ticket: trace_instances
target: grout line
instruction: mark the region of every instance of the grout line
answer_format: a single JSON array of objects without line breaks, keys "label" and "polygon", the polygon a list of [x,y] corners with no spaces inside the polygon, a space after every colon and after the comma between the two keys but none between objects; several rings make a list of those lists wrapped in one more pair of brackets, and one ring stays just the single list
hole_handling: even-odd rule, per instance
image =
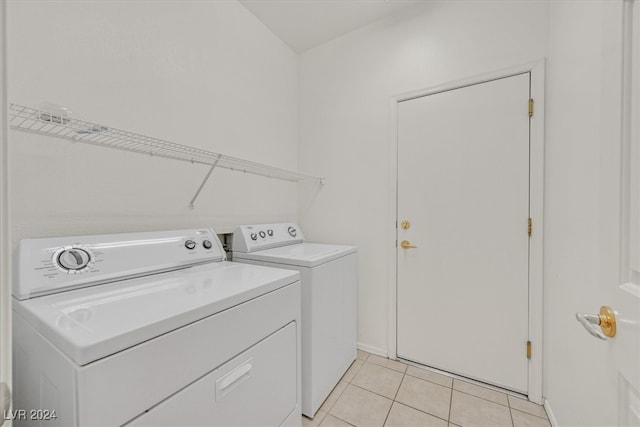
[{"label": "grout line", "polygon": [[[527,401],[516,395],[495,390],[492,388],[470,382],[453,377],[450,387],[412,375],[408,373],[408,366],[412,366],[411,364],[407,365],[407,369],[403,372],[391,368],[368,360],[369,355],[364,359],[355,359],[361,361],[358,368],[354,370],[352,378],[348,381],[340,379],[347,384],[340,394],[336,396],[334,403],[327,410],[324,417],[319,424],[322,424],[328,415],[330,415],[350,425],[354,425],[329,412],[340,399],[349,385],[355,387],[391,401],[391,405],[385,417],[385,424],[395,403],[402,405],[420,412],[447,422],[452,426],[458,426],[451,422],[451,418],[453,398],[453,391],[510,409],[509,410],[512,426],[514,427],[513,411],[517,411],[524,414],[533,416],[549,422],[548,414],[546,418],[529,412],[525,410],[516,409],[511,406],[510,396]],[[450,389],[450,402],[448,415],[448,419],[444,419],[428,412],[396,400],[400,390],[407,376],[417,380],[421,380],[430,384]],[[402,374],[400,383],[396,390],[393,399],[353,383],[352,381],[363,367],[367,363]],[[499,393],[507,398],[507,404],[505,405],[486,398],[461,390],[454,389],[455,380],[466,382],[482,389]],[[335,392],[335,386],[331,393]]]},{"label": "grout line", "polygon": [[484,400],[488,402],[496,404],[501,406],[504,407],[510,408],[509,404],[505,405],[494,401],[471,393],[456,389],[452,389],[460,393],[464,394],[480,399]]},{"label": "grout line", "polygon": [[439,385],[443,387],[453,389],[453,378],[449,377],[446,377],[452,379],[451,384],[450,386],[446,386],[437,382],[427,379],[415,375],[409,374],[411,373],[406,373],[406,375],[410,376],[413,378],[420,379],[424,381],[426,381],[433,384]]},{"label": "grout line", "polygon": [[343,381],[347,383],[351,383],[351,380],[346,380],[345,377],[354,366],[354,365],[357,361],[361,361],[362,363],[358,369],[354,371],[353,375],[351,379],[353,379],[357,373],[364,364],[365,362],[359,359],[355,359],[344,374],[342,376],[338,382]]},{"label": "grout line", "polygon": [[513,413],[508,396],[507,395],[507,400],[510,416],[512,424],[512,427],[515,427],[515,424],[513,418]]},{"label": "grout line", "polygon": [[[401,402],[394,399],[393,400],[388,397],[367,389],[366,389],[355,384],[349,384],[352,386],[368,392],[392,401],[392,405],[393,407],[393,403],[398,402],[396,403],[401,404],[410,408],[426,414],[431,416],[442,420],[448,422],[448,420],[431,413],[425,411],[418,408],[416,408],[406,403]],[[397,396],[397,391],[396,393],[396,398]],[[330,414],[334,416],[336,415],[332,414]]]},{"label": "grout line", "polygon": [[[449,423],[451,422],[452,401],[453,401],[453,387],[450,392],[450,400],[449,411],[447,419],[448,424]],[[452,384],[453,386],[453,381]]]},{"label": "grout line", "polygon": [[386,425],[390,412],[396,402],[396,398],[403,383],[406,375],[406,373],[403,373],[400,384],[399,384],[395,394],[392,400],[392,403],[386,416],[384,421],[383,426]]},{"label": "grout line", "polygon": [[[361,360],[365,361],[368,360],[368,359],[371,354],[371,353],[366,352],[362,350],[356,350],[358,351],[365,354],[365,355],[364,359],[360,359]],[[355,357],[358,359],[359,359],[357,356]]]},{"label": "grout line", "polygon": [[[330,411],[335,405],[346,389],[349,383],[345,381],[345,385],[346,384],[344,388],[335,399],[335,401],[329,406],[325,412],[327,413],[325,414],[329,414]],[[331,396],[331,395],[336,389],[341,382],[343,382],[342,379],[341,379],[331,392],[329,394],[325,400],[320,406],[321,409],[322,407]]]},{"label": "grout line", "polygon": [[405,374],[407,370],[409,365],[408,365],[403,362],[392,360],[388,358],[384,360],[395,362],[397,362],[405,366],[405,367],[404,371],[400,371],[396,369],[390,367],[383,364],[377,363],[373,361],[369,361],[367,358],[366,362],[369,363],[374,364],[374,365],[383,367],[387,369],[393,370],[393,371]]},{"label": "grout line", "polygon": [[399,385],[397,389],[395,395],[394,393],[393,401],[395,402],[400,389],[401,388],[404,381],[404,379],[406,376],[406,374],[403,374],[403,376]]},{"label": "grout line", "polygon": [[442,420],[446,422],[450,422],[448,420],[433,414],[420,409],[414,407],[406,403],[405,403],[398,401],[394,401],[394,403],[399,403],[397,404],[402,405],[420,412],[435,418]]},{"label": "grout line", "polygon": [[[322,416],[318,423],[319,426],[326,418],[329,414],[329,412],[327,411],[322,411],[325,412],[324,415],[325,416]],[[317,413],[316,416],[318,415]]]},{"label": "grout line", "polygon": [[509,397],[508,399],[509,405],[511,409],[523,413],[544,419],[550,422],[550,419],[548,414],[544,405],[539,405],[535,403],[528,400],[517,398],[519,397],[514,397],[514,399],[524,400],[527,403],[541,407],[544,410],[545,416],[543,417],[539,415],[533,413],[526,410],[512,407],[510,403],[511,403]]},{"label": "grout line", "polygon": [[388,400],[394,401],[394,399],[388,397],[371,390],[367,389],[356,384],[350,384],[354,387],[360,388],[360,389],[376,395],[384,398]]},{"label": "grout line", "polygon": [[391,409],[392,409],[395,402],[395,400],[392,400],[391,404],[388,410],[383,423],[383,426],[385,426],[387,422]]},{"label": "grout line", "polygon": [[361,365],[354,371],[353,375],[349,381],[347,382],[350,383],[351,383],[353,379],[354,379],[362,367],[363,367],[366,362],[364,361],[363,360]]},{"label": "grout line", "polygon": [[[355,384],[349,384],[352,386],[376,395],[384,398],[391,401],[391,404],[387,413],[385,417],[385,424],[391,409],[395,400],[389,398],[389,397],[381,395],[377,393],[359,386]],[[341,420],[346,422],[351,425],[353,425],[344,420],[334,414],[330,414],[331,415]],[[337,404],[337,399],[334,405]],[[328,411],[327,415],[330,415]],[[345,390],[346,392],[346,387]]]},{"label": "grout line", "polygon": [[[547,417],[542,417],[538,415],[525,411],[515,408],[511,408],[512,411],[516,411],[524,414],[533,416],[550,422],[549,418]],[[546,409],[545,412],[546,414]]]},{"label": "grout line", "polygon": [[[436,418],[449,422],[449,420],[438,416],[434,414],[430,413],[418,408],[416,408],[406,403],[399,401],[395,400],[404,380],[404,376],[398,389],[395,396],[393,401],[403,405]],[[407,375],[415,379],[424,381],[434,385],[442,387],[446,389],[447,387],[439,384],[430,382],[426,380],[420,378],[414,377],[411,375],[405,373],[405,378]],[[450,418],[451,405],[452,393],[452,389],[449,390],[451,391],[450,398],[449,416]]]},{"label": "grout line", "polygon": [[[355,425],[335,415],[331,414],[327,414],[327,416],[330,415],[335,418],[340,420],[351,426],[355,427]],[[326,420],[326,417],[325,418]]]},{"label": "grout line", "polygon": [[521,393],[520,393],[487,383],[460,375],[435,368],[405,359],[397,359],[408,366],[412,366],[416,368],[441,375],[450,378],[455,382],[455,380],[467,383],[493,391],[525,400],[528,400],[527,396]]},{"label": "grout line", "polygon": [[[396,400],[397,396],[407,374],[406,373],[403,377],[397,392],[393,400],[393,403],[397,403],[401,405],[405,406],[431,416],[448,422],[448,420],[437,416],[420,409],[413,407],[406,403],[401,402]],[[450,409],[451,411],[451,405],[450,407],[449,411]],[[415,378],[410,375],[412,378]]]}]

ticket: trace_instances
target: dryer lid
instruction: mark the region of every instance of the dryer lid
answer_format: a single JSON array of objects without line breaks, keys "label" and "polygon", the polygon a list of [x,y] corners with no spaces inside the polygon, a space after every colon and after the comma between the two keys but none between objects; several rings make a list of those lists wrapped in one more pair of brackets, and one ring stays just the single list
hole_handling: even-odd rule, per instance
[{"label": "dryer lid", "polygon": [[84,365],[181,327],[297,281],[300,273],[294,271],[226,262],[220,262],[139,278],[39,297],[13,303],[15,313],[21,316],[45,337],[79,365]]}]

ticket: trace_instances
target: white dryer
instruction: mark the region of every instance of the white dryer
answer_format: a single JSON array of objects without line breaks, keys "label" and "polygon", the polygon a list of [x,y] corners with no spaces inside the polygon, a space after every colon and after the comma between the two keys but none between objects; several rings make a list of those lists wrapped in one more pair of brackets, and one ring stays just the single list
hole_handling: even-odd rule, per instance
[{"label": "white dryer", "polygon": [[321,244],[305,242],[301,232],[295,223],[279,224],[247,225],[238,228],[233,234],[232,261],[294,270],[300,272],[302,289],[302,414],[312,418],[356,357],[357,321],[357,248],[352,246]]},{"label": "white dryer", "polygon": [[11,415],[16,425],[95,426],[300,425],[300,296],[299,273],[227,262],[218,238],[212,229],[156,232],[23,240],[19,248],[17,275],[13,290],[13,381],[15,396]]}]

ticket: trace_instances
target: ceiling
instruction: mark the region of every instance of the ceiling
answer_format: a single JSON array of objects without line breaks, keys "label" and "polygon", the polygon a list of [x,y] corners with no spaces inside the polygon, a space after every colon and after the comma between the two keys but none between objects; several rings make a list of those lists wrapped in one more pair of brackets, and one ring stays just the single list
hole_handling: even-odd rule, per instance
[{"label": "ceiling", "polygon": [[420,3],[425,3],[424,0],[241,0],[239,1],[275,34],[296,52],[300,53],[304,51],[378,20]]}]

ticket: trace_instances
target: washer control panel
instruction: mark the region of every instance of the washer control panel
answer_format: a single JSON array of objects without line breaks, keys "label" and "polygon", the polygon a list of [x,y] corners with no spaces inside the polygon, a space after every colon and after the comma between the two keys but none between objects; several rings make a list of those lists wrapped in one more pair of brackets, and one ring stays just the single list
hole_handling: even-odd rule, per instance
[{"label": "washer control panel", "polygon": [[69,237],[21,240],[18,252],[17,280],[13,281],[13,296],[22,299],[88,286],[199,264],[226,260],[226,255],[214,230],[210,229],[186,230]]},{"label": "washer control panel", "polygon": [[73,246],[59,249],[53,257],[53,261],[59,269],[67,273],[79,273],[93,265],[92,262],[93,259],[91,251],[87,248],[76,246]]},{"label": "washer control panel", "polygon": [[282,223],[278,224],[242,225],[233,232],[233,251],[246,253],[276,247],[299,243],[303,242],[304,238],[297,224],[293,223]]}]

